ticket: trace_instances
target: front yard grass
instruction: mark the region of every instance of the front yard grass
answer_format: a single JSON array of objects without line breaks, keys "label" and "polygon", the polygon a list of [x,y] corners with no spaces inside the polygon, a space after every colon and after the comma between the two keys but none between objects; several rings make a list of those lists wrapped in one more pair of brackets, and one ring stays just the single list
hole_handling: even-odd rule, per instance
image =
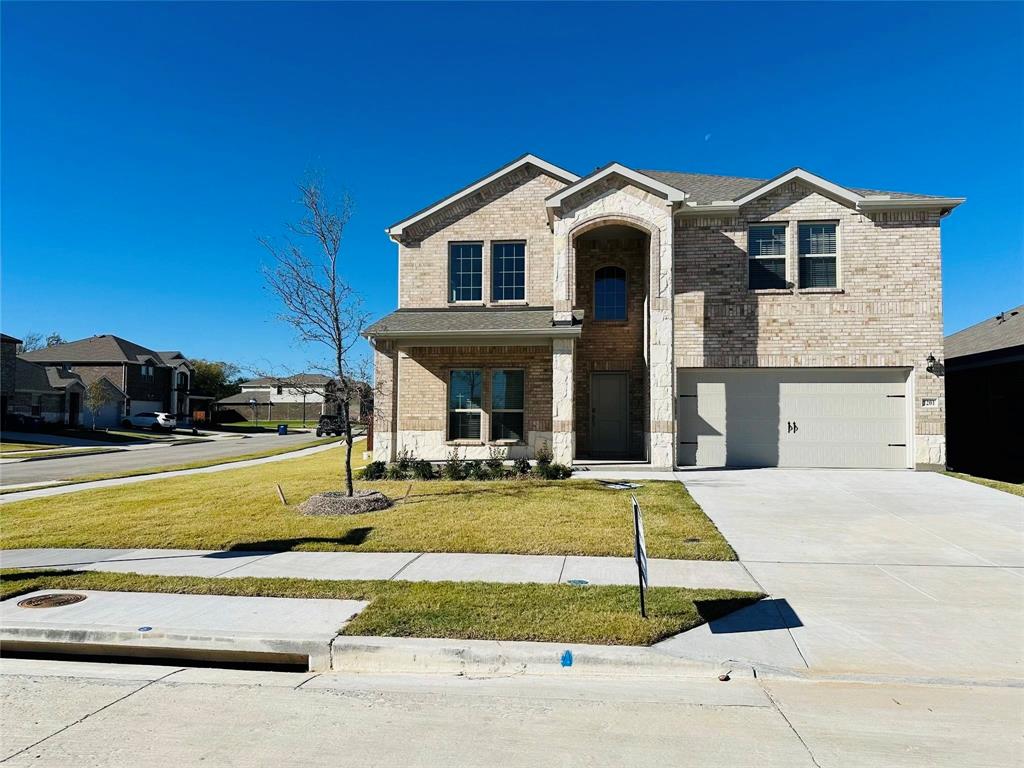
[{"label": "front yard grass", "polygon": [[35,451],[61,447],[62,446],[45,443],[32,443],[20,442],[0,441],[0,453],[14,453],[24,451]]},{"label": "front yard grass", "polygon": [[542,641],[624,645],[649,645],[699,625],[756,601],[762,595],[746,592],[659,587],[648,590],[648,620],[639,617],[636,587],[533,584],[497,584],[476,582],[328,581],[295,579],[166,577],[116,573],[0,570],[0,600],[38,590],[98,590],[154,592],[184,594],[352,599],[372,601],[343,631],[345,635]]},{"label": "front yard grass", "polygon": [[[389,510],[342,517],[303,516],[296,506],[314,493],[342,488],[342,449],[266,465],[208,474],[167,479],[5,504],[3,508],[3,548],[69,547],[264,550],[326,550],[626,556],[633,555],[633,525],[628,490],[610,490],[597,481],[390,481],[358,482],[360,488],[374,487],[400,502]],[[645,482],[634,491],[643,509],[649,557],[732,561],[736,554],[681,484],[663,481]],[[290,506],[281,505],[274,483],[280,483]],[[354,465],[363,464],[359,442],[353,452]]]},{"label": "front yard grass", "polygon": [[979,484],[1015,495],[1024,497],[1024,484],[989,479],[956,472],[951,472],[947,471],[946,474],[952,477]]}]

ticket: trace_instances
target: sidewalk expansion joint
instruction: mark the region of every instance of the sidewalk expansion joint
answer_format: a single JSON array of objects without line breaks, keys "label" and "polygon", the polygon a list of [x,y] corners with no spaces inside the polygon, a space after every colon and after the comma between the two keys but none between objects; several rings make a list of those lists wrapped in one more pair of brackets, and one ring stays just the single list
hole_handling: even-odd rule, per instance
[{"label": "sidewalk expansion joint", "polygon": [[83,722],[89,718],[104,711],[149,687],[170,677],[184,669],[179,667],[162,676],[147,682],[124,695],[106,704],[94,711],[86,714],[77,720],[63,727],[28,746],[0,760],[0,763],[5,763],[20,755],[33,749],[48,740]]}]

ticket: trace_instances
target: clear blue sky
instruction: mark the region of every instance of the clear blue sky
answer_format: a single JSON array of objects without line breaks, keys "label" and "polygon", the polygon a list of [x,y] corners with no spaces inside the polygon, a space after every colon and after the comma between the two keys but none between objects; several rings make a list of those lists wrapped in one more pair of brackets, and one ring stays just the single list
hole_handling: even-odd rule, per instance
[{"label": "clear blue sky", "polygon": [[256,235],[277,233],[294,214],[294,184],[307,170],[321,168],[333,186],[349,188],[359,204],[345,241],[348,275],[378,316],[396,306],[396,248],[384,235],[384,227],[528,150],[581,174],[615,159],[633,167],[770,177],[796,164],[850,186],[968,197],[943,226],[946,330],[954,331],[1024,301],[1024,82],[1024,5],[1011,3],[727,5],[415,5],[140,3],[4,3],[2,9],[2,325],[7,334],[55,330],[70,339],[109,331],[158,349],[177,348],[192,356],[300,368],[313,354],[295,347],[289,330],[273,319],[276,305],[263,288]]}]

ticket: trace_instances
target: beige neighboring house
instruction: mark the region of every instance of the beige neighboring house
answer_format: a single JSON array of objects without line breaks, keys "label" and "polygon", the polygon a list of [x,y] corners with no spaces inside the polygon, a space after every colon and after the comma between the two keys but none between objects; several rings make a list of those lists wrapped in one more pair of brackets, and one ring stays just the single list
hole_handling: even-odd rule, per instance
[{"label": "beige neighboring house", "polygon": [[940,222],[964,199],[850,188],[796,167],[768,180],[664,171],[639,171],[614,162],[582,178],[532,155],[525,155],[390,227],[386,232],[399,247],[398,309],[365,331],[376,353],[375,458],[389,461],[400,449],[438,460],[457,447],[467,457],[486,457],[492,446],[507,446],[511,455],[533,456],[540,444],[550,445],[557,461],[632,460],[656,466],[914,467],[943,465],[945,458],[943,378],[934,363],[943,356]]},{"label": "beige neighboring house", "polygon": [[[216,406],[222,411],[230,409],[245,417],[269,421],[276,420],[318,420],[320,415],[335,413],[336,394],[336,380],[322,374],[303,373],[280,377],[262,377],[240,382],[240,392],[217,401]],[[350,404],[350,418],[356,421],[363,421],[365,405],[359,395],[354,395]],[[361,394],[366,387],[360,387]]]}]

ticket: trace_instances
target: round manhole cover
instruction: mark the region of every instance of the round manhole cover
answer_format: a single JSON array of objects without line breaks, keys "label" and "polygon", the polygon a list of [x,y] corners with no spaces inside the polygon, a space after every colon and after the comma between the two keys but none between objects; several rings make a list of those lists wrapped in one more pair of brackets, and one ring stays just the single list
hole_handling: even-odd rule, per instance
[{"label": "round manhole cover", "polygon": [[24,608],[49,608],[60,607],[77,603],[85,600],[87,596],[82,594],[70,593],[62,593],[60,594],[49,594],[39,595],[19,601],[17,605]]}]

